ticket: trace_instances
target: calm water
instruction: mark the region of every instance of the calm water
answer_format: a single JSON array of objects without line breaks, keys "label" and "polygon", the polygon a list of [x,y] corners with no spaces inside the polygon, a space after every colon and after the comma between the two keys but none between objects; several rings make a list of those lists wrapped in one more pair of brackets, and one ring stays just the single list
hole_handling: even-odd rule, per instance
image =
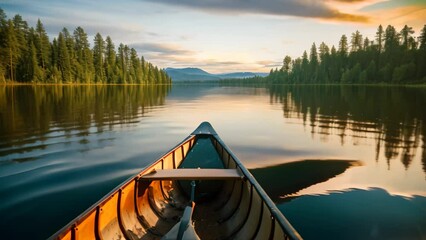
[{"label": "calm water", "polygon": [[307,239],[426,239],[426,88],[368,87],[335,87],[304,86],[300,87],[280,86],[268,88],[202,86],[144,87],[10,87],[0,86],[0,226],[2,239],[45,239],[94,203],[118,184],[138,171],[187,136],[201,121],[210,121],[222,138],[251,171],[292,224]]}]

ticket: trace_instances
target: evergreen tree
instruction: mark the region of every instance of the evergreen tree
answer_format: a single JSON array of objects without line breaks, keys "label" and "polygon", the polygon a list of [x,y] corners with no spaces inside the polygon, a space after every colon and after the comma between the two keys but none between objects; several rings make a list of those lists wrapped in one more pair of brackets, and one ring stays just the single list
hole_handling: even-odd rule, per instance
[{"label": "evergreen tree", "polygon": [[0,82],[5,82],[6,80],[6,75],[7,55],[6,46],[5,48],[7,25],[7,17],[5,13],[1,7],[0,9]]},{"label": "evergreen tree", "polygon": [[287,55],[287,57],[286,55],[283,61],[283,68],[284,72],[288,72],[287,73],[291,70],[291,64],[292,60],[290,56]]},{"label": "evergreen tree", "polygon": [[84,83],[91,83],[94,75],[94,68],[93,61],[94,63],[92,52],[90,49],[90,45],[88,41],[88,37],[84,30],[81,27],[77,27],[74,32],[75,48],[77,63],[78,69],[77,74],[79,82]]},{"label": "evergreen tree", "polygon": [[420,32],[420,35],[418,39],[419,41],[419,49],[416,55],[416,63],[417,71],[416,77],[417,79],[421,79],[422,83],[426,81],[426,48],[426,25],[424,25]]},{"label": "evergreen tree", "polygon": [[419,46],[420,44],[419,48],[424,51],[426,51],[426,25],[424,25],[421,31],[419,38]]},{"label": "evergreen tree", "polygon": [[60,80],[65,83],[71,83],[71,72],[72,72],[69,54],[67,44],[66,46],[66,41],[62,32],[60,32],[58,38],[58,68],[61,73],[61,78]]},{"label": "evergreen tree", "polygon": [[41,69],[42,68],[44,72],[50,64],[49,57],[51,53],[50,52],[50,42],[44,27],[40,20],[41,19],[38,19],[36,27],[36,38],[35,45],[37,56],[38,61],[41,65]]},{"label": "evergreen tree", "polygon": [[97,33],[94,39],[93,56],[94,61],[95,77],[95,82],[97,83],[101,83],[103,82],[105,78],[104,73],[104,61],[105,43],[102,37],[99,33]]},{"label": "evergreen tree", "polygon": [[4,43],[4,48],[5,54],[7,61],[6,60],[6,65],[9,71],[8,72],[8,76],[11,81],[15,81],[15,69],[19,59],[20,55],[19,42],[18,44],[17,38],[12,20],[7,21],[6,35]]},{"label": "evergreen tree", "polygon": [[[141,84],[142,75],[140,61],[136,51],[134,48],[131,48],[130,51],[130,75],[133,83]],[[163,82],[161,80],[161,76],[159,76],[160,78],[157,78],[158,83],[159,83]]]},{"label": "evergreen tree", "polygon": [[320,61],[323,62],[324,62],[326,58],[330,55],[330,50],[328,46],[323,42],[322,42],[319,47],[319,53]]},{"label": "evergreen tree", "polygon": [[309,76],[308,73],[309,63],[308,56],[306,51],[305,50],[302,56],[302,59],[301,68],[304,70],[302,74],[301,79],[302,83],[307,83],[308,81]]},{"label": "evergreen tree", "polygon": [[384,33],[382,25],[379,25],[379,26],[376,33],[377,48],[379,53],[381,53],[383,49],[383,38],[384,40],[383,35]]},{"label": "evergreen tree", "polygon": [[402,38],[402,45],[406,50],[409,49],[410,43],[410,39],[412,39],[411,35],[414,34],[414,31],[412,27],[408,27],[406,24],[403,29],[400,32],[400,34]]},{"label": "evergreen tree", "polygon": [[116,65],[118,70],[120,74],[119,73],[118,83],[127,83],[126,76],[126,61],[125,57],[124,44],[121,43],[118,48],[118,53],[116,61]]},{"label": "evergreen tree", "polygon": [[362,40],[363,38],[359,31],[357,30],[356,32],[352,34],[351,41],[351,52],[355,52],[362,49]]},{"label": "evergreen tree", "polygon": [[318,65],[318,56],[317,49],[315,43],[313,43],[311,48],[310,53],[309,59],[311,64],[314,65]]},{"label": "evergreen tree", "polygon": [[309,73],[310,77],[309,81],[312,82],[317,82],[317,71],[319,63],[317,49],[315,43],[313,43],[310,52],[310,57],[309,55],[310,61],[310,69]]},{"label": "evergreen tree", "polygon": [[78,76],[79,68],[76,56],[74,38],[70,33],[67,28],[63,28],[62,32],[63,36],[66,46],[68,54],[68,56],[70,64],[70,78],[69,82],[77,82]]},{"label": "evergreen tree", "polygon": [[370,41],[368,37],[366,37],[364,41],[363,48],[363,49],[367,51],[370,46]]},{"label": "evergreen tree", "polygon": [[106,60],[105,63],[105,67],[106,79],[107,83],[117,83],[116,80],[116,74],[114,70],[115,70],[116,64],[115,62],[116,58],[116,53],[114,44],[109,36],[107,36],[106,41],[105,56]]},{"label": "evergreen tree", "polygon": [[7,16],[3,9],[1,7],[0,9],[0,27],[2,27],[6,26],[7,22]]},{"label": "evergreen tree", "polygon": [[35,46],[33,42],[31,42],[30,46],[31,60],[31,64],[29,72],[31,82],[39,83],[43,81],[44,79],[43,71],[42,70],[39,65],[36,47]]},{"label": "evergreen tree", "polygon": [[[126,45],[124,45],[123,51],[124,55],[123,72],[125,76],[124,79],[125,79],[125,83],[132,83],[130,77],[130,48]],[[154,78],[151,78],[154,80],[155,76]]]},{"label": "evergreen tree", "polygon": [[391,51],[397,48],[398,45],[399,47],[399,41],[400,35],[399,35],[394,27],[390,25],[387,26],[384,37],[385,38],[384,43],[385,41],[384,49],[385,47],[385,51]]},{"label": "evergreen tree", "polygon": [[148,84],[148,75],[147,64],[143,56],[141,58],[141,71],[143,75],[141,81],[146,84],[147,82]]},{"label": "evergreen tree", "polygon": [[342,35],[340,40],[339,43],[339,48],[338,52],[339,52],[341,56],[346,56],[348,51],[348,44],[346,35]]},{"label": "evergreen tree", "polygon": [[51,57],[50,57],[52,65],[51,68],[51,74],[49,77],[49,81],[53,82],[54,83],[58,83],[63,80],[60,79],[62,79],[61,74],[59,70],[59,49],[58,42],[56,38],[54,38],[51,45]]}]

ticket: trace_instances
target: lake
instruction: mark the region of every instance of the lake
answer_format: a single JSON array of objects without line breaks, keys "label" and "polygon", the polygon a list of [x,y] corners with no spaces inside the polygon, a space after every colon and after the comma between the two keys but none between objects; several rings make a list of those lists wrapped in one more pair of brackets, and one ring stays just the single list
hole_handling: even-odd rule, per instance
[{"label": "lake", "polygon": [[164,86],[0,86],[0,227],[3,239],[46,239],[123,181],[143,168],[183,139],[203,121],[209,121],[224,141],[252,173],[282,212],[305,239],[426,239],[426,88],[407,87],[351,86],[287,86],[253,87],[206,85],[175,85]]}]

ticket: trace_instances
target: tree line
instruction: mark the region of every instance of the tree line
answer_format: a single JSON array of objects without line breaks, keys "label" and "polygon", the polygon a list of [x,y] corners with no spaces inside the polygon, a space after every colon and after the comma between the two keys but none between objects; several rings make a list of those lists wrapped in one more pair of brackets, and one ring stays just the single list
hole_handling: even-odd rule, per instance
[{"label": "tree line", "polygon": [[117,49],[109,35],[104,39],[100,33],[95,34],[94,44],[91,49],[87,34],[82,27],[77,27],[72,34],[65,27],[51,42],[42,23],[39,19],[35,28],[29,27],[27,22],[18,14],[11,19],[7,19],[5,12],[0,8],[0,83],[10,81],[24,83],[62,83],[71,84],[75,83],[84,84],[171,84],[171,79],[164,70],[157,67],[146,61],[143,56],[139,57],[136,50],[124,44],[120,43]]},{"label": "tree line", "polygon": [[314,42],[311,48],[309,54],[305,51],[301,57],[293,59],[289,56],[285,56],[282,67],[270,70],[270,75],[266,78],[268,83],[277,84],[283,83],[288,84],[306,83],[313,84],[341,83],[348,84],[362,84],[369,83],[382,84],[426,83],[426,25],[420,30],[420,36],[416,39],[413,35],[415,32],[412,27],[405,25],[399,32],[393,26],[388,25],[385,30],[381,24],[377,29],[375,37],[372,41],[367,37],[363,38],[362,34],[359,31],[353,32],[349,40],[346,35],[342,35],[337,48],[333,45],[331,48],[323,42],[318,47]]}]

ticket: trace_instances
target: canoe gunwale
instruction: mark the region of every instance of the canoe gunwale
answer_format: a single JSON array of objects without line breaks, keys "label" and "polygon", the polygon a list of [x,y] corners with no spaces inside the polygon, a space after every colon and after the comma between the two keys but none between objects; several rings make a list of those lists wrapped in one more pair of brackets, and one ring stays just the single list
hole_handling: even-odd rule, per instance
[{"label": "canoe gunwale", "polygon": [[178,168],[178,169],[157,170],[144,174],[139,178],[142,180],[152,180],[150,181],[157,180],[234,180],[243,179],[244,177],[241,172],[237,169],[211,169],[213,168],[205,169]]}]

